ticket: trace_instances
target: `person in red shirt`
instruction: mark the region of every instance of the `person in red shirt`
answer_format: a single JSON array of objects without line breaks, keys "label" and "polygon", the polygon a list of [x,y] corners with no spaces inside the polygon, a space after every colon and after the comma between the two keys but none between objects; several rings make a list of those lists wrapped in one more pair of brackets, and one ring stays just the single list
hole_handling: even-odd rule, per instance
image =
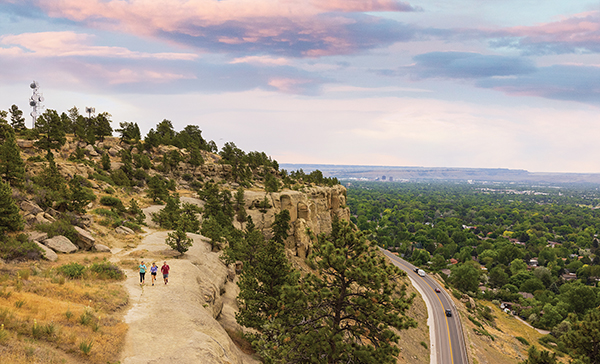
[{"label": "person in red shirt", "polygon": [[165,285],[168,283],[168,279],[170,268],[166,261],[164,261],[164,263],[161,268],[161,272],[163,275],[163,277]]}]

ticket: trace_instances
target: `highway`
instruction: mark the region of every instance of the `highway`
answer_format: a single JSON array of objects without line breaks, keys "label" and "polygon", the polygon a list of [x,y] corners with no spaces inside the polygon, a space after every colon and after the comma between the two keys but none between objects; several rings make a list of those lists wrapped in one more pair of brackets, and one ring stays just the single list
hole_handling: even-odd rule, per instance
[{"label": "highway", "polygon": [[[391,261],[395,265],[407,273],[409,277],[414,284],[418,285],[417,289],[421,292],[424,300],[428,307],[428,313],[434,321],[428,320],[430,325],[431,349],[431,364],[468,364],[469,362],[467,357],[460,319],[459,315],[451,299],[443,288],[433,279],[428,276],[422,277],[417,274],[414,270],[416,267],[404,260],[386,250],[382,249],[382,251]],[[452,310],[452,316],[448,318],[445,314],[446,309]],[[441,292],[436,293],[434,288],[440,288]]]}]

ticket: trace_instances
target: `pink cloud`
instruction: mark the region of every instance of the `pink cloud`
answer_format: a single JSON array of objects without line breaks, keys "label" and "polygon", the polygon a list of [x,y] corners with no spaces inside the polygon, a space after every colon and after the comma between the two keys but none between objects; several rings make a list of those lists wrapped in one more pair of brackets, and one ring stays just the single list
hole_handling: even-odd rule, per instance
[{"label": "pink cloud", "polygon": [[526,36],[535,37],[539,39],[567,41],[577,41],[585,39],[598,39],[598,32],[600,29],[600,17],[598,12],[592,12],[577,15],[573,17],[554,22],[540,24],[532,26],[523,26],[513,27],[506,30],[509,33],[520,36]]},{"label": "pink cloud", "polygon": [[229,63],[233,64],[242,63],[257,64],[273,66],[278,66],[289,65],[290,61],[285,58],[279,57],[280,58],[275,58],[267,56],[248,56],[244,57],[236,58]]},{"label": "pink cloud", "polygon": [[91,44],[94,36],[87,34],[80,34],[67,31],[65,32],[52,32],[26,33],[15,35],[6,35],[0,37],[0,44],[9,45],[16,45],[28,51],[15,52],[15,48],[19,49],[18,47],[4,48],[0,49],[1,53],[7,55],[29,55],[41,57],[54,57],[87,56],[121,58],[131,58],[136,59],[149,58],[169,60],[192,60],[198,57],[196,54],[188,53],[156,53],[134,52],[122,47],[95,46]]},{"label": "pink cloud", "polygon": [[329,11],[356,12],[405,12],[419,10],[406,3],[393,0],[331,0],[327,1],[317,0],[311,0],[311,4],[317,8]]},{"label": "pink cloud", "polygon": [[[359,22],[368,27],[378,27],[377,22],[350,18],[342,14],[347,12],[408,11],[418,10],[403,2],[392,0],[232,0],[225,1],[209,0],[167,0],[157,1],[135,0],[126,1],[116,0],[31,0],[35,5],[51,17],[68,19],[104,29],[124,31],[138,35],[156,36],[202,48],[220,47],[227,49],[242,45],[262,44],[265,48],[281,50],[284,46],[290,49],[298,44],[298,52],[305,56],[317,56],[349,53],[358,48],[367,48],[391,41],[383,41],[376,35],[377,29],[366,32],[364,45],[357,44],[356,35],[348,32],[346,28]],[[387,35],[381,38],[390,39],[389,29]]]}]

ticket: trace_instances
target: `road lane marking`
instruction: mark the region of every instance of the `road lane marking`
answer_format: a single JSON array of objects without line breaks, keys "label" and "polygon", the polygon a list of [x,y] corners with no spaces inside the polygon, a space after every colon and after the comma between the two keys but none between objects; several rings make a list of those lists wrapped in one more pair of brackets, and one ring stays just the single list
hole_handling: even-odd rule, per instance
[{"label": "road lane marking", "polygon": [[[447,316],[445,316],[445,318],[447,329],[449,344],[451,363],[454,364],[452,346],[450,334],[449,325]],[[403,260],[397,259],[393,259],[397,262],[407,268],[410,269],[410,267],[405,264]],[[435,292],[435,291],[427,281],[424,277],[418,276],[423,279],[423,280],[432,291]],[[445,310],[444,306],[438,294],[436,292],[436,297],[437,297],[440,304],[444,310]],[[397,257],[393,255],[389,255],[388,257],[393,258],[397,258]]]}]

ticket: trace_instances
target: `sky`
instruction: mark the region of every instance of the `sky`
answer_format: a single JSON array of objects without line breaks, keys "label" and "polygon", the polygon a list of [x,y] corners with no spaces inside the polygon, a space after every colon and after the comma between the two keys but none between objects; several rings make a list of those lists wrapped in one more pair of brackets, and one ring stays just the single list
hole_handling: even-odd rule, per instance
[{"label": "sky", "polygon": [[0,109],[7,110],[14,104],[29,114],[30,82],[37,81],[45,98],[44,107],[62,112],[76,106],[82,112],[88,107],[111,113],[114,130],[124,121],[137,123],[144,134],[164,119],[170,120],[178,131],[191,124],[199,126],[205,139],[214,140],[219,147],[229,141],[245,151],[263,151],[281,163],[524,169],[533,172],[600,173],[600,1],[579,0],[410,0],[109,0],[0,0]]}]

